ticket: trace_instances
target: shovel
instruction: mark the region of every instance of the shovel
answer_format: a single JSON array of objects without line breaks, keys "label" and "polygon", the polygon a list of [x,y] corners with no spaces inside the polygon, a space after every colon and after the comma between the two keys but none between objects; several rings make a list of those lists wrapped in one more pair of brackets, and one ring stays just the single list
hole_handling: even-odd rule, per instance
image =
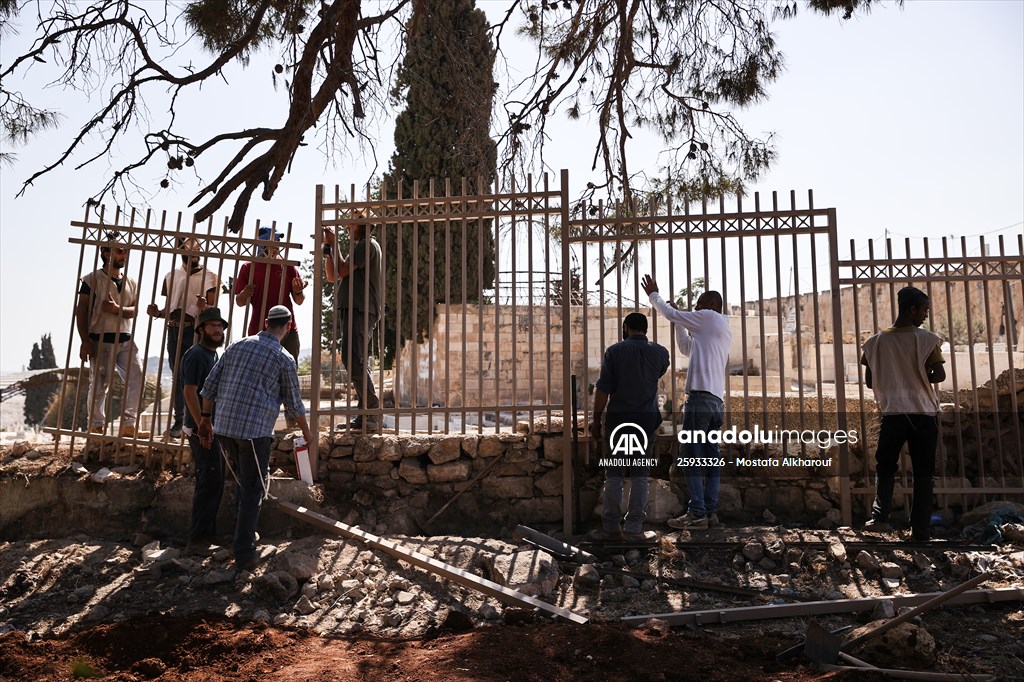
[{"label": "shovel", "polygon": [[962,593],[986,581],[989,577],[990,573],[983,573],[927,601],[899,616],[877,626],[858,636],[846,641],[812,621],[805,635],[804,650],[810,659],[818,663],[834,664],[840,660],[840,654],[854,649],[865,642],[950,600]]}]

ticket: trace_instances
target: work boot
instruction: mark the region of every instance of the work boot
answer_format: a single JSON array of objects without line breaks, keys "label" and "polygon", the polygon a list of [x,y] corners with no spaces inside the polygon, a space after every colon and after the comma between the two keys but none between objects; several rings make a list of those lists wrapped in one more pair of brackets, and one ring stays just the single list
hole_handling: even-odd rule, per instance
[{"label": "work boot", "polygon": [[688,530],[707,530],[709,526],[709,519],[705,516],[698,517],[688,512],[685,515],[667,520],[667,526],[674,528]]},{"label": "work boot", "polygon": [[234,564],[237,569],[241,571],[247,571],[251,572],[262,563],[275,555],[277,551],[277,546],[268,545],[258,549],[254,557],[243,561],[235,560]]},{"label": "work boot", "polygon": [[864,525],[864,529],[879,532],[888,532],[892,530],[892,526],[886,520],[873,518],[867,521]]},{"label": "work boot", "polygon": [[137,430],[136,425],[133,424],[129,425],[122,425],[119,430],[119,437],[126,438],[147,439],[151,436],[151,432]]}]

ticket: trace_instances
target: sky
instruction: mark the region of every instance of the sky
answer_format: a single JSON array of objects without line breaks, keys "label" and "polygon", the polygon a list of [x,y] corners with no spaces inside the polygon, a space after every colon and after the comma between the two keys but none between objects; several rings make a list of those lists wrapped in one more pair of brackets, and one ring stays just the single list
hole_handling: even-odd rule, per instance
[{"label": "sky", "polygon": [[[1024,228],[1024,3],[1020,0],[908,0],[902,8],[889,5],[847,22],[802,11],[796,20],[775,23],[774,30],[786,57],[786,73],[769,87],[769,99],[737,114],[751,135],[774,134],[779,161],[750,188],[764,193],[814,190],[815,206],[837,208],[840,243],[884,236],[934,238],[943,235],[1004,235],[1014,242]],[[78,172],[67,166],[40,179],[19,198],[20,184],[33,172],[53,160],[77,129],[87,104],[80,95],[49,87],[42,68],[30,71],[27,80],[9,85],[66,110],[69,123],[16,149],[18,161],[0,168],[0,372],[17,371],[27,364],[33,342],[51,333],[59,365],[66,359],[80,248],[66,241],[75,233],[69,222],[83,219],[83,203],[130,148],[115,146],[112,156]],[[255,201],[248,220],[293,222],[296,239],[311,249],[315,184],[361,185],[385,167],[392,150],[393,121],[386,117],[373,122],[374,147],[353,145],[343,157],[328,161],[314,143],[304,148],[272,202]],[[284,118],[285,94],[268,87],[273,55],[258,55],[249,70],[230,72],[226,87],[204,91],[203,99],[183,108],[182,116],[203,123],[228,113],[238,125]],[[594,175],[590,170],[595,124],[558,119],[545,154],[548,172],[569,168],[574,197]],[[185,183],[156,194],[150,205],[157,210],[186,211],[197,185]],[[659,141],[651,136],[642,138],[631,156],[632,168],[656,170]],[[506,33],[503,40],[513,70],[530,65],[530,48]],[[0,65],[24,50],[31,32],[23,26],[21,35],[0,41]],[[313,328],[309,302],[296,315],[301,330]],[[487,0],[479,3],[496,21],[506,4]]]}]

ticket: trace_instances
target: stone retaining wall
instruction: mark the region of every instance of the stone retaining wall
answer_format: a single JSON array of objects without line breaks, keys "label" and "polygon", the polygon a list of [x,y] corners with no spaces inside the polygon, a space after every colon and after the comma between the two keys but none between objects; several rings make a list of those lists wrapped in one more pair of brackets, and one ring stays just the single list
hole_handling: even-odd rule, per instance
[{"label": "stone retaining wall", "polygon": [[[349,510],[345,523],[357,523],[377,532],[424,534],[507,530],[517,524],[538,525],[562,523],[562,433],[509,433],[474,435],[353,435],[346,433],[321,436],[319,481],[323,485],[326,504]],[[734,520],[762,519],[765,509],[787,521],[818,524],[827,516],[838,520],[838,488],[838,461],[831,467],[795,467],[748,469],[726,466],[723,473],[721,516]],[[657,441],[656,450],[660,464],[651,474],[668,482],[663,488],[685,505],[685,484],[675,468],[676,445],[668,438]],[[581,513],[590,518],[598,502],[604,474],[596,465],[596,455],[580,472]],[[277,442],[271,461],[272,468],[295,474],[292,436],[286,436]],[[489,465],[491,469],[428,527],[425,522],[458,492],[468,487],[471,479]]]}]

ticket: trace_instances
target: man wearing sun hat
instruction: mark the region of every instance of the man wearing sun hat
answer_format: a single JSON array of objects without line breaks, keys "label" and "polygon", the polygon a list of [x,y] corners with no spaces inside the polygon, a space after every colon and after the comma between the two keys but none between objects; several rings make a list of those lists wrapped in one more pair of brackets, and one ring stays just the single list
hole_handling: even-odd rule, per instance
[{"label": "man wearing sun hat", "polygon": [[298,424],[314,458],[317,441],[312,438],[301,399],[295,363],[282,347],[281,341],[289,332],[292,322],[291,311],[279,304],[268,311],[265,330],[232,344],[212,369],[200,393],[203,399],[198,427],[202,446],[212,448],[215,434],[238,478],[238,504],[233,549],[236,566],[241,570],[252,570],[273,552],[271,547],[257,553],[256,530],[262,502],[269,492],[269,462],[275,424],[283,403],[286,415]]},{"label": "man wearing sun hat", "polygon": [[208,307],[198,314],[196,330],[200,340],[190,348],[181,359],[180,375],[186,407],[183,425],[192,454],[195,470],[195,480],[190,528],[186,548],[186,553],[205,553],[215,541],[216,521],[223,490],[224,478],[224,467],[219,444],[215,437],[210,447],[203,446],[198,431],[202,409],[199,395],[210,372],[218,360],[217,349],[223,345],[228,324],[217,307]]},{"label": "man wearing sun hat", "polygon": [[[283,306],[293,315],[293,302],[300,306],[304,301],[304,283],[297,269],[291,265],[285,266],[279,263],[250,262],[242,265],[234,284],[235,301],[237,306],[250,306],[250,319],[247,334],[254,335],[261,331],[268,312],[274,306]],[[268,245],[260,250],[263,258],[281,259],[280,250],[276,243],[285,237],[284,233],[265,225],[258,230],[258,239],[267,241]],[[300,343],[297,327],[293,320],[281,345],[291,354],[297,365],[300,348]]]}]

